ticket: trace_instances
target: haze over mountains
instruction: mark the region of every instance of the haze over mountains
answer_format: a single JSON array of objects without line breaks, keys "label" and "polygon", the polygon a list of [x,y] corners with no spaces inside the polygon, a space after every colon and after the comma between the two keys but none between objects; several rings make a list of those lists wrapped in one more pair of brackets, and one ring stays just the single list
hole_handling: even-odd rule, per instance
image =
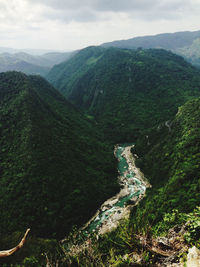
[{"label": "haze over mountains", "polygon": [[61,62],[69,59],[76,52],[51,52],[40,55],[33,55],[23,52],[11,53],[5,52],[0,54],[0,72],[11,71],[19,71],[23,72],[27,74],[35,74],[43,76],[45,76],[55,64],[57,64]]},{"label": "haze over mountains", "polygon": [[[200,66],[200,30],[195,32],[183,32],[160,34],[153,36],[149,36],[137,37],[126,40],[115,41],[107,43],[102,44],[103,47],[113,47],[133,49],[142,48],[162,48],[168,50],[170,50],[175,53],[182,56],[191,63],[196,66]],[[46,50],[28,49],[22,49],[24,50],[10,48],[0,47],[0,72],[17,70],[15,71],[21,71],[27,74],[39,74],[45,77],[53,66],[69,59],[79,51],[65,52],[54,52]]]},{"label": "haze over mountains", "polygon": [[54,52],[56,51],[41,49],[19,49],[7,47],[2,47],[1,45],[0,49],[0,53],[8,53],[12,54],[19,53],[27,53],[31,55],[35,55],[37,56],[53,52]]}]

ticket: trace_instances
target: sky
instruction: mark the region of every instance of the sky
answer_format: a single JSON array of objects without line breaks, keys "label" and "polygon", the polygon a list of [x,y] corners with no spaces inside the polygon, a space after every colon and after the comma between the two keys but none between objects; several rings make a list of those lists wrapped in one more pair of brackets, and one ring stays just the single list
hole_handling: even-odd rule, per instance
[{"label": "sky", "polygon": [[98,45],[102,43],[117,40],[133,38],[137,36],[152,35],[160,33],[183,31],[191,31],[200,30],[200,0],[0,0],[0,46],[22,49],[30,48],[69,51],[82,48],[91,45]]}]

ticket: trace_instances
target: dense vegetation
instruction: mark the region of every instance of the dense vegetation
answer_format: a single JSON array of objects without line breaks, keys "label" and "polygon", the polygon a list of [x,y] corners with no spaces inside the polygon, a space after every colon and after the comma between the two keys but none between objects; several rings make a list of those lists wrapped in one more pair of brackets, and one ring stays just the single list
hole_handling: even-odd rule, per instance
[{"label": "dense vegetation", "polygon": [[95,63],[99,60],[102,55],[104,51],[104,49],[100,47],[90,47],[82,50],[74,56],[68,61],[67,62],[63,62],[53,67],[47,76],[48,81],[50,82],[60,90],[63,94],[63,95],[68,96],[70,93],[73,87],[77,82],[80,77],[86,73],[91,67],[95,65]]},{"label": "dense vegetation", "polygon": [[176,53],[185,57],[188,61],[197,66],[200,66],[200,55],[199,57],[200,51],[199,45],[200,37],[200,31],[195,31],[193,32],[182,32],[170,33],[160,34],[153,36],[136,37],[127,40],[115,41],[103,44],[102,46],[105,47],[115,47],[122,48],[137,49],[138,47],[145,48],[162,48],[167,50],[171,50],[172,52]]},{"label": "dense vegetation", "polygon": [[1,164],[0,173],[0,208],[1,212],[0,229],[0,235],[11,233],[15,231],[24,231],[25,227],[30,227],[32,232],[38,236],[49,237],[63,237],[70,229],[72,225],[84,223],[101,203],[118,189],[116,178],[116,163],[114,159],[112,146],[105,144],[98,128],[94,130],[94,126],[89,122],[51,86],[42,78],[35,76],[28,76],[16,72],[0,73],[0,160]]},{"label": "dense vegetation", "polygon": [[[89,247],[66,257],[67,264],[71,262],[78,265],[78,261],[84,266],[116,266],[153,266],[164,258],[159,255],[152,252],[147,244],[150,239],[156,241],[158,236],[166,236],[163,240],[167,240],[168,229],[171,229],[171,233],[177,231],[178,233],[182,227],[186,227],[182,235],[172,236],[177,243],[182,242],[181,249],[184,246],[195,246],[200,247],[200,153],[200,97],[188,102],[181,107],[173,120],[166,125],[162,124],[157,128],[150,132],[148,140],[145,137],[138,140],[135,151],[141,155],[137,162],[151,182],[153,186],[149,191],[146,198],[136,207],[133,210],[129,219],[122,221],[117,229],[101,237],[98,241],[93,239]],[[184,252],[178,254],[178,259],[184,258]],[[140,263],[136,264],[139,256]],[[166,266],[164,263],[158,266]],[[142,244],[140,241],[147,240]]]},{"label": "dense vegetation", "polygon": [[189,64],[182,58],[164,50],[140,50],[135,51],[131,50],[112,48],[106,49],[99,47],[90,47],[81,51],[68,61],[53,68],[49,74],[48,79],[64,95],[74,104],[96,120],[100,124],[106,135],[112,142],[131,141],[136,139],[144,129],[150,128],[165,120],[169,120],[177,111],[177,108],[191,98],[200,95],[200,72]]},{"label": "dense vegetation", "polygon": [[180,107],[176,116],[169,124],[169,128],[165,125],[161,125],[149,134],[148,143],[146,138],[138,140],[138,144],[135,146],[137,151],[141,156],[137,163],[142,169],[152,184],[153,188],[146,199],[141,205],[140,212],[144,213],[147,217],[149,222],[155,224],[161,221],[165,213],[171,212],[173,208],[176,209],[180,212],[191,212],[200,202],[200,97],[191,101],[187,102],[184,106]]},{"label": "dense vegetation", "polygon": [[[54,264],[58,258],[59,266],[66,266],[70,264],[86,266],[128,266],[134,263],[133,253],[141,257],[143,266],[152,264],[158,259],[140,243],[140,238],[155,238],[159,235],[166,235],[169,228],[177,224],[188,224],[185,239],[189,245],[198,245],[200,240],[199,232],[200,216],[199,204],[200,200],[200,97],[200,71],[189,64],[181,57],[162,49],[136,50],[96,47],[89,47],[80,51],[67,61],[55,66],[48,75],[48,80],[67,98],[73,103],[71,104],[47,82],[38,76],[27,76],[21,73],[11,72],[0,74],[0,200],[1,219],[0,224],[0,247],[7,248],[15,245],[26,228],[30,226],[32,235],[23,249],[16,257],[3,261],[7,267],[13,262],[17,266],[43,266],[45,258],[41,253],[47,251]],[[137,163],[151,183],[153,187],[147,191],[147,197],[132,212],[130,218],[122,222],[116,230],[96,240],[90,240],[89,246],[70,255],[63,251],[53,238],[60,238],[66,235],[74,225],[81,226],[89,219],[100,204],[118,190],[116,161],[113,156],[112,143],[131,141],[136,141],[134,152],[139,155]],[[74,238],[78,232],[74,232],[68,238]],[[50,238],[52,239],[41,239],[37,237]]]}]

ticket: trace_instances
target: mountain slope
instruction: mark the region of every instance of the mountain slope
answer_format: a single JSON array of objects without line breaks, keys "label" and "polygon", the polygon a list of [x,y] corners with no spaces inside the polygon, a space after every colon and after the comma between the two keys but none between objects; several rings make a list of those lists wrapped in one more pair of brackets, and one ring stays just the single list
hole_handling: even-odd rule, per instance
[{"label": "mountain slope", "polygon": [[60,90],[63,94],[63,95],[68,96],[70,93],[71,89],[80,77],[86,73],[100,58],[103,55],[104,49],[100,47],[96,47],[92,46],[90,47],[82,50],[76,54],[68,61],[57,65],[52,68],[46,77],[49,82],[50,82]]},{"label": "mountain slope", "polygon": [[99,47],[89,47],[81,51],[69,61],[61,64],[52,69],[48,76],[49,81],[53,83],[59,91],[78,107],[84,111],[90,116],[93,116],[103,129],[109,139],[115,142],[135,140],[140,134],[140,132],[172,117],[176,112],[178,107],[184,103],[189,99],[200,95],[200,72],[189,64],[182,58],[170,52],[163,50],[132,50],[112,48],[106,49]]},{"label": "mountain slope", "polygon": [[187,31],[185,32],[167,33],[155,35],[156,36],[151,36],[137,37],[126,40],[122,40],[110,42],[108,43],[102,44],[103,47],[113,47],[124,48],[135,49],[139,47],[144,48],[161,48],[166,49],[181,55],[185,57],[187,60],[195,65],[200,66],[199,60],[200,60],[199,54],[200,52],[199,46],[197,44],[200,40],[200,31],[196,31],[192,32]]},{"label": "mountain slope", "polygon": [[[191,212],[194,208],[200,204],[200,120],[200,98],[189,101],[179,109],[174,119],[166,125],[166,124],[161,125],[149,134],[148,143],[147,145],[146,137],[137,141],[136,150],[140,157],[140,158],[137,162],[151,182],[153,186],[153,190],[149,193],[145,201],[141,203],[141,207],[139,210],[142,218],[146,217],[151,224],[163,223],[163,217],[165,213],[172,213],[173,208],[181,212]],[[173,222],[177,224],[178,220]]]},{"label": "mountain slope", "polygon": [[[130,217],[121,221],[118,228],[104,235],[96,241],[95,239],[86,247],[76,251],[66,259],[66,265],[72,261],[75,265],[80,263],[84,266],[100,266],[173,266],[175,262],[179,267],[185,263],[187,250],[194,246],[199,247],[200,241],[200,149],[200,98],[189,101],[181,107],[176,115],[170,122],[161,124],[149,133],[149,140],[147,141],[146,136],[138,140],[133,153],[137,152],[140,156],[137,162],[144,172],[145,176],[149,178],[153,186],[149,191],[144,199],[133,209]],[[90,251],[89,256],[87,251]]]},{"label": "mountain slope", "polygon": [[0,73],[0,159],[1,163],[0,176],[0,201],[1,219],[0,223],[1,235],[16,230],[22,230],[29,226],[36,235],[45,236],[64,236],[74,223],[79,225],[85,222],[102,202],[117,190],[115,164],[112,148],[104,142],[99,130],[92,125],[52,87],[42,78],[35,76],[28,76],[16,72]]}]

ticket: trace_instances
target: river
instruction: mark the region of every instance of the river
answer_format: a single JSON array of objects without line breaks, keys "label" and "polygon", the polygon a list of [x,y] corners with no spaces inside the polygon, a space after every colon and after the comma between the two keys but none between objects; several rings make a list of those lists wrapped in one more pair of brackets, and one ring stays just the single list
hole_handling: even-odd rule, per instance
[{"label": "river", "polygon": [[134,144],[121,144],[115,146],[114,153],[118,160],[119,183],[121,187],[121,189],[119,193],[113,197],[104,202],[96,213],[86,225],[82,228],[82,232],[87,235],[93,232],[97,234],[103,234],[111,230],[118,225],[120,220],[126,217],[130,214],[131,207],[135,206],[144,196],[147,187],[150,187],[150,185],[141,172],[135,165],[135,158],[131,152],[131,148],[134,147]]}]

